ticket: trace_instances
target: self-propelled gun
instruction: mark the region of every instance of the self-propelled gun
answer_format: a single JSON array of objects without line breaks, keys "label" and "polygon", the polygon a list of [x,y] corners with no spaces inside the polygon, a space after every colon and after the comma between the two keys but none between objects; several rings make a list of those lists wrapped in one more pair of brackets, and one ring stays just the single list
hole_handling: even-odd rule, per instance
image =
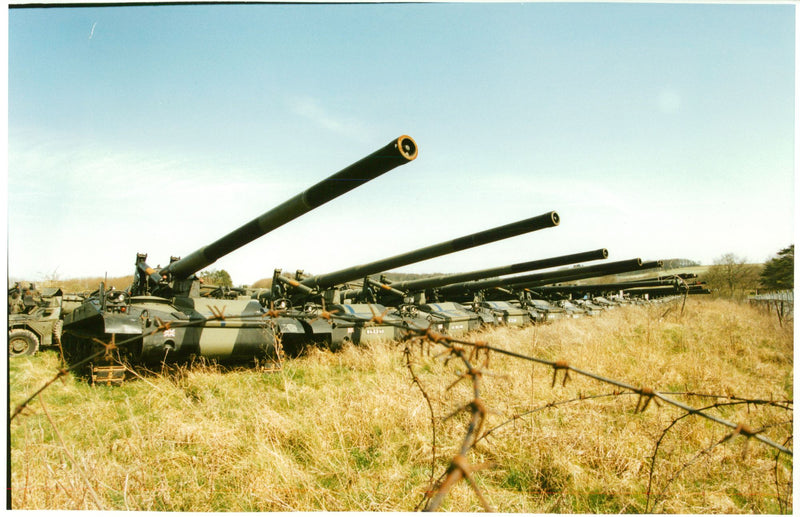
[{"label": "self-propelled gun", "polygon": [[[103,376],[106,381],[117,380],[125,370],[118,364],[122,360],[143,363],[184,360],[194,355],[220,361],[267,360],[279,354],[279,344],[282,339],[302,339],[306,332],[300,322],[265,312],[257,300],[232,300],[201,297],[197,273],[217,260],[294,219],[398,166],[408,163],[418,156],[417,144],[411,137],[403,135],[369,155],[348,166],[206,246],[202,247],[182,258],[171,258],[168,265],[160,269],[149,267],[146,254],[137,254],[133,284],[126,290],[106,290],[104,285],[84,303],[65,318],[63,346],[72,363],[82,363],[92,356],[93,376]],[[97,356],[104,348],[108,353]]]}]

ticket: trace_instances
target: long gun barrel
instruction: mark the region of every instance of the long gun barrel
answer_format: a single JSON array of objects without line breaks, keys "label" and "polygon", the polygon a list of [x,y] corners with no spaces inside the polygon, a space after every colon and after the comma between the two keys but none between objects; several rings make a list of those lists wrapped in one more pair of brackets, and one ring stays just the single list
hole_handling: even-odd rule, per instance
[{"label": "long gun barrel", "polygon": [[[642,271],[650,269],[663,267],[662,261],[657,261],[641,262],[642,259],[629,259],[631,260],[607,264],[610,268],[606,269],[598,266],[593,270],[594,265],[583,268],[576,268],[572,270],[562,271],[563,275],[556,275],[555,273],[549,277],[531,282],[518,282],[511,286],[517,288],[527,288],[583,279],[600,277],[608,275]],[[637,261],[641,263],[637,267],[636,263]]]},{"label": "long gun barrel", "polygon": [[584,284],[578,285],[574,284],[556,285],[548,285],[535,288],[536,291],[544,293],[566,292],[608,292],[640,288],[664,287],[673,288],[683,285],[682,283],[673,279],[668,279],[660,277],[652,279],[626,282],[620,282],[596,284]]},{"label": "long gun barrel", "polygon": [[578,268],[511,277],[490,279],[478,281],[458,283],[444,286],[440,289],[441,294],[445,296],[449,293],[469,293],[492,288],[526,286],[533,284],[542,285],[556,281],[555,279],[584,275],[589,275],[583,278],[641,269],[642,265],[641,258],[627,260]]},{"label": "long gun barrel", "polygon": [[545,228],[557,226],[560,220],[558,214],[553,211],[541,215],[437,244],[370,263],[347,268],[331,273],[309,277],[300,281],[301,284],[319,290],[327,289],[340,284],[364,278],[369,275],[378,273],[443,255],[463,250]]},{"label": "long gun barrel", "polygon": [[704,284],[676,284],[649,284],[645,285],[601,284],[573,285],[543,286],[530,289],[534,293],[546,296],[569,294],[584,294],[599,295],[624,291],[627,295],[640,296],[646,294],[653,296],[663,296],[673,294],[710,294],[709,288]]},{"label": "long gun barrel", "polygon": [[392,141],[387,145],[336,173],[210,244],[191,253],[183,258],[171,263],[158,273],[163,276],[170,274],[176,278],[186,278],[210,265],[220,258],[313,209],[365,183],[398,166],[408,163],[417,157],[418,150],[415,141],[406,134]]},{"label": "long gun barrel", "polygon": [[390,287],[402,291],[413,291],[433,288],[445,285],[518,273],[596,260],[605,259],[609,256],[606,248],[596,250],[542,259],[463,273],[452,274],[391,283]]}]

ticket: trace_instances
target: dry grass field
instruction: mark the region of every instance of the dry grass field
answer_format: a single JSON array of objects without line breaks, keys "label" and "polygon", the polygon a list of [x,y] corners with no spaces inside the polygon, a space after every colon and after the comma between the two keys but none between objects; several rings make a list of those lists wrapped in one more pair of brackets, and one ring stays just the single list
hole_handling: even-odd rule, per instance
[{"label": "dry grass field", "polygon": [[[9,424],[12,509],[82,509],[176,511],[412,511],[423,507],[425,495],[446,471],[464,439],[471,415],[459,410],[474,399],[469,379],[453,384],[465,370],[462,362],[441,353],[442,345],[410,345],[412,366],[406,365],[405,343],[388,343],[331,351],[315,349],[285,363],[281,372],[202,365],[145,374],[121,387],[92,386],[70,376],[52,384]],[[480,399],[487,411],[481,437],[464,456],[470,465],[489,464],[471,474],[477,491],[463,479],[443,495],[441,511],[482,511],[481,497],[495,511],[547,513],[792,513],[792,457],[722,425],[654,399],[638,413],[639,395],[571,371],[566,382],[547,365],[492,352],[479,380]],[[648,387],[725,421],[743,424],[792,449],[793,328],[748,306],[694,296],[681,314],[681,304],[619,307],[595,318],[568,320],[522,329],[495,328],[467,338],[548,361],[566,361],[570,366],[638,387]],[[10,412],[54,376],[59,364],[57,352],[10,360]]]}]

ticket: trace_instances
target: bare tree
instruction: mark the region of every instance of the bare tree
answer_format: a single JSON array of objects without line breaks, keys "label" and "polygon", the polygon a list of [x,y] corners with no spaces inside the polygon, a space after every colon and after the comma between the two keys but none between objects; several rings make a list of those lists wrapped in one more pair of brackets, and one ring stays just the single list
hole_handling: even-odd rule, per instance
[{"label": "bare tree", "polygon": [[704,277],[705,282],[722,296],[734,298],[742,298],[748,290],[755,290],[758,286],[762,266],[757,264],[748,264],[746,258],[737,256],[733,253],[727,253],[714,260],[714,265],[709,268]]}]

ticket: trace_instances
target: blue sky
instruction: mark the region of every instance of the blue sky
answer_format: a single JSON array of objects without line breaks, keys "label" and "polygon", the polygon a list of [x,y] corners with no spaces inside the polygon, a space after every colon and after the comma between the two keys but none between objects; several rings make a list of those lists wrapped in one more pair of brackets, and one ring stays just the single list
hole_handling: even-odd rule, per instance
[{"label": "blue sky", "polygon": [[402,268],[410,272],[451,272],[471,270],[606,247],[612,260],[685,257],[707,264],[727,252],[760,262],[794,241],[795,8],[790,5],[508,3],[460,4],[272,5],[11,9],[8,14],[8,272],[12,278],[114,276],[132,273],[136,252],[149,253],[151,265],[166,264],[171,255],[187,255],[404,133],[414,137],[420,148],[419,158],[276,230],[211,266],[229,271],[235,283],[251,283],[278,268],[323,273],[385,257],[554,210],[562,217],[561,226]]}]

